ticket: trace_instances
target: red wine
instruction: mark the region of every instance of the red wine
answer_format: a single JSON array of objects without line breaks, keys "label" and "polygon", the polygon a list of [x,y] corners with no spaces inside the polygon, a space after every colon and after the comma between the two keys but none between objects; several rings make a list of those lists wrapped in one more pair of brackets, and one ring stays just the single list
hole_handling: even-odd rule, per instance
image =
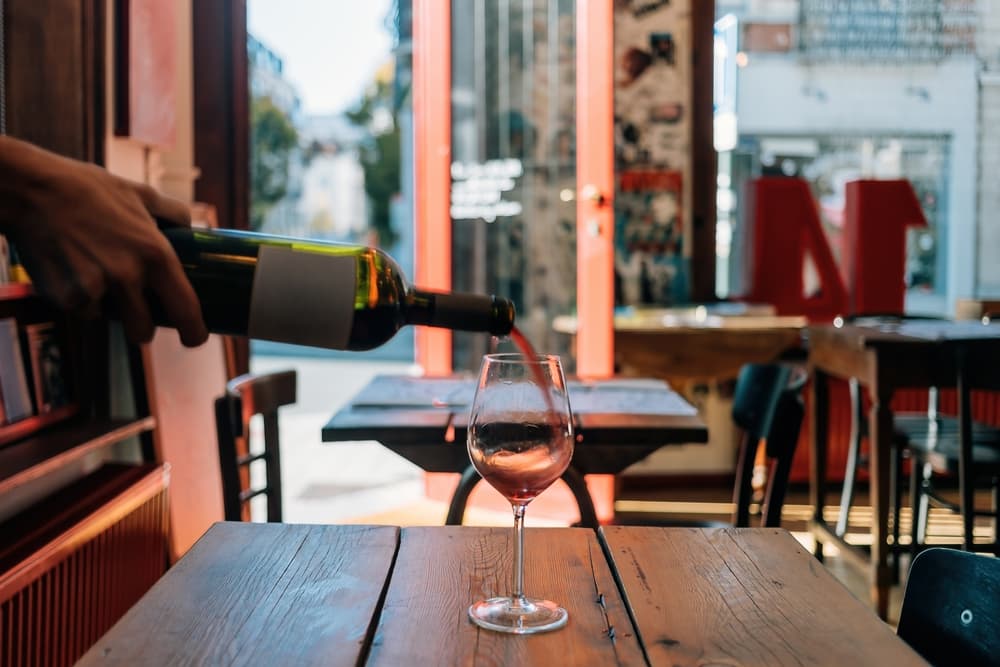
[{"label": "red wine", "polygon": [[[542,388],[546,402],[550,419],[556,419],[556,413],[555,406],[550,391],[551,383],[539,364],[531,366],[536,385]],[[511,339],[514,344],[527,359],[537,359],[539,356],[527,338],[516,326],[512,326],[510,333]]]},{"label": "red wine", "polygon": [[545,371],[544,363],[521,331],[513,326],[510,334],[513,342],[527,360],[538,362],[528,364],[534,383],[544,398],[544,411],[540,409],[533,420],[530,416],[523,421],[513,422],[486,422],[478,426],[475,433],[476,446],[469,448],[473,464],[485,480],[515,505],[528,503],[558,479],[567,468],[572,457],[574,441],[571,427],[563,422],[556,407],[552,392],[553,386],[552,379]]},{"label": "red wine", "polygon": [[573,450],[572,443],[559,443],[559,438],[573,439],[562,425],[552,423],[496,422],[483,424],[477,429],[477,447],[469,449],[473,464],[483,477],[513,504],[524,504],[532,500],[560,477],[569,464]]},{"label": "red wine", "polygon": [[[514,325],[510,332],[511,340],[521,353],[527,358],[531,359],[539,356],[525,335]],[[541,373],[540,371],[536,371],[536,380]],[[543,386],[546,384],[543,380],[540,384]]]},{"label": "red wine", "polygon": [[[289,238],[229,230],[163,228],[200,300],[206,325],[211,332],[335,349],[366,350],[386,343],[403,325],[420,325],[507,335],[513,326],[515,309],[511,301],[494,296],[436,292],[411,287],[394,261],[382,251],[374,248]],[[160,322],[166,321],[161,309],[154,306],[154,317]]]}]

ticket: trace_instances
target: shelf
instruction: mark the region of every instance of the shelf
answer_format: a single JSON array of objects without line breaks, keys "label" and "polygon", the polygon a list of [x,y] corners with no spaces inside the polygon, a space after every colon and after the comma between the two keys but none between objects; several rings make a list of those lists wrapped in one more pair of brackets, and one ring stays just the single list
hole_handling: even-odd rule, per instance
[{"label": "shelf", "polygon": [[0,285],[0,300],[12,300],[30,297],[35,295],[32,284],[26,283],[8,283]]},{"label": "shelf", "polygon": [[7,444],[65,420],[72,416],[77,410],[77,405],[67,405],[42,415],[36,415],[8,424],[0,426],[0,448]]},{"label": "shelf", "polygon": [[100,419],[68,421],[40,432],[22,441],[14,443],[0,449],[0,495],[10,489],[43,476],[98,449],[153,429],[156,421],[152,416],[140,419]]}]

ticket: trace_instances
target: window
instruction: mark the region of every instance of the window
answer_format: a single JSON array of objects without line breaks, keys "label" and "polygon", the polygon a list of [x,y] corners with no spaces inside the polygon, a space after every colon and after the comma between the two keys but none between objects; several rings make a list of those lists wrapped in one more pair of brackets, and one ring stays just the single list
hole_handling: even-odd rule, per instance
[{"label": "window", "polygon": [[733,0],[718,0],[719,25],[738,25],[735,49],[717,49],[717,70],[734,73],[735,111],[725,126],[734,136],[720,156],[717,238],[719,295],[737,295],[744,291],[742,259],[747,231],[741,204],[746,180],[764,175],[792,176],[807,179],[817,200],[834,254],[838,253],[839,220],[843,217],[843,184],[854,178],[906,178],[912,183],[930,227],[910,230],[906,250],[907,310],[951,314],[956,299],[1000,292],[1000,272],[990,269],[1000,248],[1000,237],[988,223],[1000,199],[1000,186],[991,176],[1000,140],[1000,86],[995,83],[1000,66],[1000,0],[762,0],[750,3]]}]

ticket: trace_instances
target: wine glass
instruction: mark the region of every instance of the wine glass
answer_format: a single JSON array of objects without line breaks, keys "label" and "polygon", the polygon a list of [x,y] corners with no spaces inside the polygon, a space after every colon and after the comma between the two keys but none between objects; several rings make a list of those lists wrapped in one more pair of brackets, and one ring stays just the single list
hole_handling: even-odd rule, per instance
[{"label": "wine glass", "polygon": [[501,632],[528,634],[558,629],[566,624],[569,614],[555,602],[527,597],[523,590],[523,522],[526,505],[559,478],[569,465],[574,450],[574,435],[567,389],[559,357],[554,355],[488,354],[483,357],[469,423],[467,444],[470,460],[482,477],[511,502],[514,516],[514,560],[511,595],[474,602],[467,611],[471,620],[481,627]]}]

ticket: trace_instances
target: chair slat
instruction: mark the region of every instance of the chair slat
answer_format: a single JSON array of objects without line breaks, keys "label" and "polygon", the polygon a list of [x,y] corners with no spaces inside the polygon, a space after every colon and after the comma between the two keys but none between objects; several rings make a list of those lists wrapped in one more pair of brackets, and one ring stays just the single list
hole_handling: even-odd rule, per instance
[{"label": "chair slat", "polygon": [[267,487],[260,487],[262,488],[244,490],[240,492],[239,497],[241,502],[245,502],[255,497],[260,495],[267,494],[269,490]]},{"label": "chair slat", "polygon": [[259,460],[267,460],[269,457],[267,452],[263,452],[255,454],[240,456],[237,459],[237,465],[241,466],[245,466]]},{"label": "chair slat", "polygon": [[[267,522],[280,522],[282,518],[281,491],[278,432],[278,408],[296,402],[296,371],[283,371],[264,375],[245,375],[228,382],[226,394],[215,401],[225,518],[229,521],[240,521],[244,519],[244,504],[250,499],[260,495],[267,496]],[[256,454],[247,452],[250,419],[259,414],[264,419],[264,451]],[[246,468],[255,461],[264,461],[266,483],[261,488],[249,489],[249,472]]]}]

